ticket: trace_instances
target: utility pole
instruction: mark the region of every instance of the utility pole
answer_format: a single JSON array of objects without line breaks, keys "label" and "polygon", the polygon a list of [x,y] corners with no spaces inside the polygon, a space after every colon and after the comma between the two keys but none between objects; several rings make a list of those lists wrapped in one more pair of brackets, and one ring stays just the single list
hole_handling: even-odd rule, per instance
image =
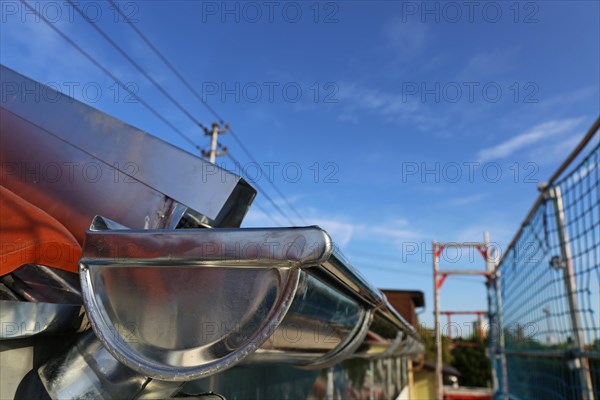
[{"label": "utility pole", "polygon": [[204,128],[205,136],[211,136],[211,143],[209,151],[202,150],[201,152],[203,157],[208,157],[210,162],[210,163],[214,164],[216,160],[216,157],[226,155],[228,150],[227,147],[222,147],[222,151],[217,151],[218,141],[218,135],[225,133],[229,131],[229,124],[225,124],[224,128],[221,129],[219,123],[216,122],[212,124],[212,129]]}]

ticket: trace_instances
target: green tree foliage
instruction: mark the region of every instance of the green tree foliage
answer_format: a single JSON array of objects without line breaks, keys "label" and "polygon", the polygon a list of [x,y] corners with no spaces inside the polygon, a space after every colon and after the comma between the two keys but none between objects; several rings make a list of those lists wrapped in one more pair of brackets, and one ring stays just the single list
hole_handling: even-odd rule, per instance
[{"label": "green tree foliage", "polygon": [[[433,330],[425,327],[425,326],[420,324],[416,326],[421,338],[421,339],[425,346],[425,361],[435,361],[435,356],[436,352],[435,345],[435,335]],[[442,335],[442,358],[444,364],[452,364],[453,358],[450,346],[450,340],[446,336]]]},{"label": "green tree foliage", "polygon": [[[455,341],[456,347],[452,350],[453,360],[452,364],[462,375],[459,379],[460,385],[464,386],[487,387],[491,386],[491,366],[490,361],[486,354],[486,341],[475,335],[467,340],[459,340]],[[466,344],[466,346],[461,346],[461,344]]]}]

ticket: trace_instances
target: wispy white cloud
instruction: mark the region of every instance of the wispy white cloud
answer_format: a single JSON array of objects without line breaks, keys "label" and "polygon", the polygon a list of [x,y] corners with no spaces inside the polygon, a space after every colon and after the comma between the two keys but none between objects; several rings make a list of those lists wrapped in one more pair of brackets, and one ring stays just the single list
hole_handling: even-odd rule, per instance
[{"label": "wispy white cloud", "polygon": [[452,238],[453,241],[462,242],[483,241],[483,235],[486,230],[490,235],[490,241],[493,247],[497,247],[502,252],[504,252],[506,247],[512,238],[516,230],[514,225],[507,223],[505,218],[500,218],[496,215],[493,219],[489,218],[484,221],[478,221],[477,223],[468,225],[465,227],[458,230]]},{"label": "wispy white cloud", "polygon": [[333,219],[329,218],[316,218],[311,220],[311,222],[319,226],[329,233],[335,243],[339,246],[343,247],[349,244],[353,237],[355,232],[356,227],[354,224],[340,220]]},{"label": "wispy white cloud", "polygon": [[[391,218],[386,222],[379,224],[368,224],[352,222],[354,218],[343,216],[330,216],[324,211],[315,209],[305,210],[299,210],[304,216],[308,223],[312,225],[318,225],[330,234],[337,246],[344,247],[348,245],[352,240],[370,240],[375,238],[383,243],[400,246],[403,241],[410,240],[415,240],[429,237],[419,231],[411,228],[410,222],[403,218]],[[275,213],[268,214],[253,206],[244,221],[244,226],[272,226],[274,221],[278,224],[284,226],[289,226],[290,222],[285,218]]]},{"label": "wispy white cloud", "polygon": [[[61,75],[54,72],[75,71],[80,66],[78,62],[80,58],[74,49],[69,46],[63,39],[43,22],[36,21],[33,17],[23,22],[19,19],[9,18],[3,24],[0,43],[5,51],[0,60],[4,64],[26,66],[26,70],[20,68],[19,72],[29,75],[34,75],[37,79],[45,81],[56,81]],[[70,35],[69,24],[60,20],[54,23],[55,27]]]},{"label": "wispy white cloud", "polygon": [[[306,217],[309,224],[319,226],[329,233],[337,246],[345,247],[351,241],[357,228],[356,225],[343,219],[338,219],[312,215],[314,216]],[[273,226],[274,223],[281,226],[289,226],[290,222],[284,217],[274,212],[268,214],[253,206],[244,220],[244,226],[247,227]]]},{"label": "wispy white cloud", "polygon": [[569,118],[571,119],[554,120],[539,124],[524,132],[495,146],[482,149],[478,153],[478,158],[480,162],[486,162],[497,159],[509,157],[518,151],[553,137],[573,132],[582,122],[583,118]]},{"label": "wispy white cloud", "polygon": [[453,198],[448,201],[449,204],[453,205],[457,205],[457,206],[470,204],[478,202],[488,197],[489,195],[485,193],[481,193],[479,194],[459,197]]},{"label": "wispy white cloud", "polygon": [[371,235],[378,235],[390,239],[399,239],[403,240],[410,239],[418,239],[424,237],[424,235],[417,231],[408,229],[401,229],[397,227],[385,226],[361,226],[361,230],[360,233],[370,236]]},{"label": "wispy white cloud", "polygon": [[[72,95],[79,100],[86,102],[82,87],[90,83],[100,84],[105,91],[104,99],[112,99],[110,85],[114,84],[110,78],[90,62],[88,58],[70,44],[41,19],[37,19],[32,15],[24,20],[17,18],[8,18],[3,25],[0,37],[0,45],[3,49],[0,61],[4,64],[33,79],[62,91],[66,94]],[[120,65],[107,57],[107,46],[102,39],[92,39],[99,36],[85,34],[89,31],[86,23],[76,24],[68,17],[69,13],[63,8],[62,17],[50,22],[53,27],[68,37],[81,47],[97,61],[113,74],[122,79],[124,75]],[[97,108],[100,103],[93,103]]]},{"label": "wispy white cloud", "polygon": [[349,113],[347,114],[342,114],[338,116],[338,119],[341,121],[345,122],[349,122],[353,124],[358,124],[359,120],[357,116]]},{"label": "wispy white cloud", "polygon": [[540,104],[544,111],[551,110],[564,109],[568,106],[576,105],[576,104],[584,102],[597,101],[598,99],[599,89],[597,85],[591,85],[589,86],[582,87],[569,92],[561,93],[543,100]]},{"label": "wispy white cloud", "polygon": [[532,149],[529,154],[531,159],[536,160],[540,164],[555,164],[557,160],[562,160],[575,148],[582,138],[585,133],[583,131],[578,134],[563,138],[559,141],[551,143],[547,145]]},{"label": "wispy white cloud", "polygon": [[520,48],[516,46],[510,47],[477,54],[470,58],[465,67],[459,74],[459,79],[467,81],[480,79],[484,77],[496,77],[510,71],[516,67],[515,59],[517,59]]},{"label": "wispy white cloud", "polygon": [[420,23],[417,21],[403,21],[400,19],[395,19],[383,26],[383,33],[389,47],[393,48],[396,53],[399,52],[405,55],[414,55],[421,52],[427,45],[430,36],[427,24]]},{"label": "wispy white cloud", "polygon": [[427,110],[424,110],[418,96],[407,96],[400,93],[387,92],[375,89],[368,88],[351,83],[341,83],[339,95],[340,102],[346,107],[338,119],[355,123],[359,121],[359,111],[377,114],[388,122],[398,123],[411,122],[424,129],[428,127],[430,119],[426,118],[423,114]]}]

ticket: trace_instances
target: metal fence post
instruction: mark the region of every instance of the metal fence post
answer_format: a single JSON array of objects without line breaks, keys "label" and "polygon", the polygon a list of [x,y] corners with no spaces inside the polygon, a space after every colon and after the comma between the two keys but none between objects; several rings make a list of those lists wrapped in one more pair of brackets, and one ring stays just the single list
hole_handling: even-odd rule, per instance
[{"label": "metal fence post", "polygon": [[[487,348],[488,355],[493,370],[494,368],[496,356],[495,354],[496,328],[494,321],[496,313],[495,314],[493,299],[493,266],[491,262],[491,251],[489,243],[489,232],[485,231],[484,234],[484,247],[485,267],[488,274],[485,281],[488,309],[488,323]],[[498,381],[492,377],[492,388],[495,393],[498,389]],[[483,341],[483,336],[479,338]]]},{"label": "metal fence post", "polygon": [[488,315],[489,325],[489,331],[488,335],[490,358],[492,365],[492,369],[497,373],[494,377],[494,392],[500,394],[500,398],[507,399],[508,395],[507,369],[505,351],[505,341],[502,314],[502,302],[500,276],[500,272],[498,268],[498,260],[494,261],[492,250],[490,246],[489,233],[485,231],[484,240],[486,251],[486,269],[488,272],[488,280],[486,284],[488,296],[488,305],[489,311]]},{"label": "metal fence post", "polygon": [[578,312],[575,275],[568,232],[566,227],[562,195],[560,187],[556,186],[548,189],[548,194],[551,199],[553,204],[561,255],[561,261],[560,266],[562,270],[571,323],[573,345],[577,353],[574,362],[575,369],[578,367],[578,373],[581,385],[582,399],[589,400],[594,400],[594,395],[592,391],[592,384],[589,366],[589,360],[583,356],[584,352],[584,341],[582,328]]},{"label": "metal fence post", "polygon": [[332,366],[327,368],[327,372],[326,376],[327,376],[326,396],[326,400],[333,400],[334,398],[334,367]]},{"label": "metal fence post", "polygon": [[507,399],[509,391],[508,384],[508,375],[505,348],[505,337],[503,316],[502,295],[501,274],[500,270],[496,267],[493,279],[496,299],[496,312],[495,321],[497,325],[497,347],[496,349],[500,364],[500,370],[501,378],[499,381],[499,390],[503,398]]}]

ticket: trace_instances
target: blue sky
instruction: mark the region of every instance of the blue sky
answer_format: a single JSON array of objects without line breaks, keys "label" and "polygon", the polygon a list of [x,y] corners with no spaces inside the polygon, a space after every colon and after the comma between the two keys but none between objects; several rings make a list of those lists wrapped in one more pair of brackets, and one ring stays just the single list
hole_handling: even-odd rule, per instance
[{"label": "blue sky", "polygon": [[[231,126],[264,170],[257,182],[298,226],[304,224],[288,206],[289,201],[308,224],[317,224],[328,230],[339,247],[368,279],[380,287],[424,290],[428,306],[421,319],[431,323],[431,240],[447,241],[480,240],[485,229],[501,247],[507,245],[537,195],[536,185],[549,177],[597,117],[600,106],[600,11],[598,2],[390,2],[386,1],[300,2],[261,2],[121,1],[119,6]],[[1,63],[60,90],[189,151],[195,150],[143,107],[17,1],[2,1]],[[207,148],[208,142],[199,129],[63,1],[29,2],[185,133]],[[206,126],[215,118],[196,100],[106,2],[78,2],[86,13]],[[442,309],[485,309],[484,287],[477,278],[448,279],[442,294]],[[269,215],[254,206],[248,215],[244,226],[290,225],[261,194],[256,201]],[[254,178],[259,171],[229,134],[219,138]],[[453,265],[480,267],[479,259],[466,255]],[[268,183],[271,175],[287,202]],[[235,169],[230,159],[217,160],[227,169]]]}]

